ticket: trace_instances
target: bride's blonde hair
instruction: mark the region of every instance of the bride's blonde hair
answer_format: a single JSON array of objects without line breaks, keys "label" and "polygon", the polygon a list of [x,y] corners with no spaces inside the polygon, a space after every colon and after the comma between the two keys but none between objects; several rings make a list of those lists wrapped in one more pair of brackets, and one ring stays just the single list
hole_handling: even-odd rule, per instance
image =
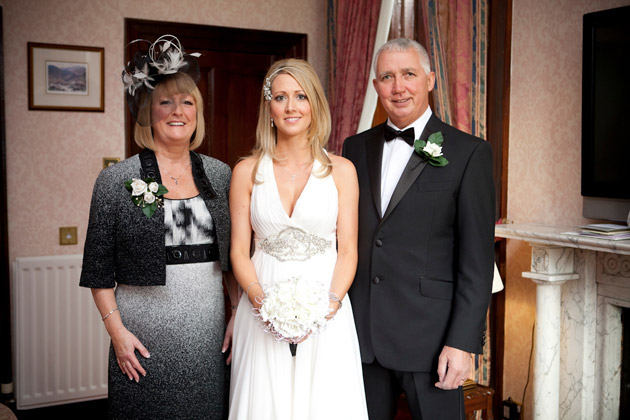
[{"label": "bride's blonde hair", "polygon": [[308,143],[313,159],[319,161],[322,165],[322,170],[315,176],[324,177],[330,175],[332,164],[330,159],[324,150],[328,142],[331,130],[331,120],[329,106],[320,81],[313,67],[305,60],[289,58],[275,62],[269,69],[265,77],[260,97],[259,113],[256,132],[256,143],[250,155],[256,157],[257,161],[253,169],[252,176],[253,181],[257,183],[256,176],[259,165],[264,155],[269,155],[272,159],[276,159],[276,127],[271,126],[270,100],[266,99],[265,86],[270,90],[274,80],[280,74],[287,74],[294,78],[304,91],[309,102],[311,110],[311,123],[307,132]]}]

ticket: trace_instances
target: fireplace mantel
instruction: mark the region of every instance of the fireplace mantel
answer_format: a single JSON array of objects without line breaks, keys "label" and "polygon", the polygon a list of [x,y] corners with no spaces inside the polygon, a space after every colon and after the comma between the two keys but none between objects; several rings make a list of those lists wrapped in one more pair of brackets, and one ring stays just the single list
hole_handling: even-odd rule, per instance
[{"label": "fireplace mantel", "polygon": [[626,255],[630,255],[630,240],[617,241],[578,235],[579,229],[572,227],[565,227],[549,226],[534,224],[504,224],[496,226],[495,233],[497,237],[522,240],[535,244],[550,245],[603,252]]},{"label": "fireplace mantel", "polygon": [[495,233],[497,237],[526,241],[532,245],[531,271],[523,273],[523,277],[530,278],[537,284],[536,297],[536,333],[535,346],[533,416],[534,420],[619,419],[619,403],[621,352],[621,307],[630,307],[630,240],[618,241],[580,236],[576,227],[563,227],[528,224],[496,225]]}]

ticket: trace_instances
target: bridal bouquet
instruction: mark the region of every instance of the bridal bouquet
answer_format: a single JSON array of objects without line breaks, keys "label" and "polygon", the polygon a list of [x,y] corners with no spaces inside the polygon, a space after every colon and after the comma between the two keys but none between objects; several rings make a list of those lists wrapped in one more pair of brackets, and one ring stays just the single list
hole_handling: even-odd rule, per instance
[{"label": "bridal bouquet", "polygon": [[274,336],[278,340],[290,342],[291,355],[295,356],[297,342],[310,334],[321,332],[325,328],[327,319],[326,317],[329,313],[329,302],[328,287],[322,283],[305,280],[299,277],[291,277],[274,283],[265,289],[265,294],[260,309],[255,309],[255,315],[261,323],[263,329]]}]

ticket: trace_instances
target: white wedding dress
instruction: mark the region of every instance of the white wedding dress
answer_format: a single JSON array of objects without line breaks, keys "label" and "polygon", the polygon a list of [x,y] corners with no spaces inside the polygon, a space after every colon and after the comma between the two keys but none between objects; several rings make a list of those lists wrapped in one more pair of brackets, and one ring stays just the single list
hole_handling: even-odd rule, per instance
[{"label": "white wedding dress", "polygon": [[[298,345],[296,357],[292,357],[288,343],[276,341],[272,335],[263,331],[252,313],[252,306],[244,292],[238,307],[234,328],[232,368],[230,390],[230,420],[342,420],[367,419],[360,354],[350,301],[346,295],[342,307],[323,332],[310,337]],[[322,164],[317,161],[291,216],[287,215],[281,203],[274,175],[272,160],[265,155],[259,166],[257,179],[263,181],[253,186],[250,212],[256,247],[252,259],[259,281],[264,288],[275,280],[297,277],[330,283],[336,259],[336,230],[338,206],[338,192],[331,175],[321,179],[315,175]]]}]

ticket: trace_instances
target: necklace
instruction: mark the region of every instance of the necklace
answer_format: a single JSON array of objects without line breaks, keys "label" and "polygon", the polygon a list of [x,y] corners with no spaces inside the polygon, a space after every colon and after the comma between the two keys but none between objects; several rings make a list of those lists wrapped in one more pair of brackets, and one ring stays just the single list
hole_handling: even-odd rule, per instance
[{"label": "necklace", "polygon": [[[297,172],[293,173],[288,173],[290,182],[295,182],[296,179],[299,174],[307,171],[311,164],[312,163],[308,163],[306,164],[298,165]],[[283,168],[283,170],[288,172],[288,170],[288,169]]]},{"label": "necklace", "polygon": [[165,168],[164,169],[164,170],[169,178],[171,178],[175,183],[177,185],[180,178],[186,173],[186,169],[190,166],[190,159],[188,163],[183,169],[183,172],[178,176],[176,177],[172,176],[169,171]]}]

